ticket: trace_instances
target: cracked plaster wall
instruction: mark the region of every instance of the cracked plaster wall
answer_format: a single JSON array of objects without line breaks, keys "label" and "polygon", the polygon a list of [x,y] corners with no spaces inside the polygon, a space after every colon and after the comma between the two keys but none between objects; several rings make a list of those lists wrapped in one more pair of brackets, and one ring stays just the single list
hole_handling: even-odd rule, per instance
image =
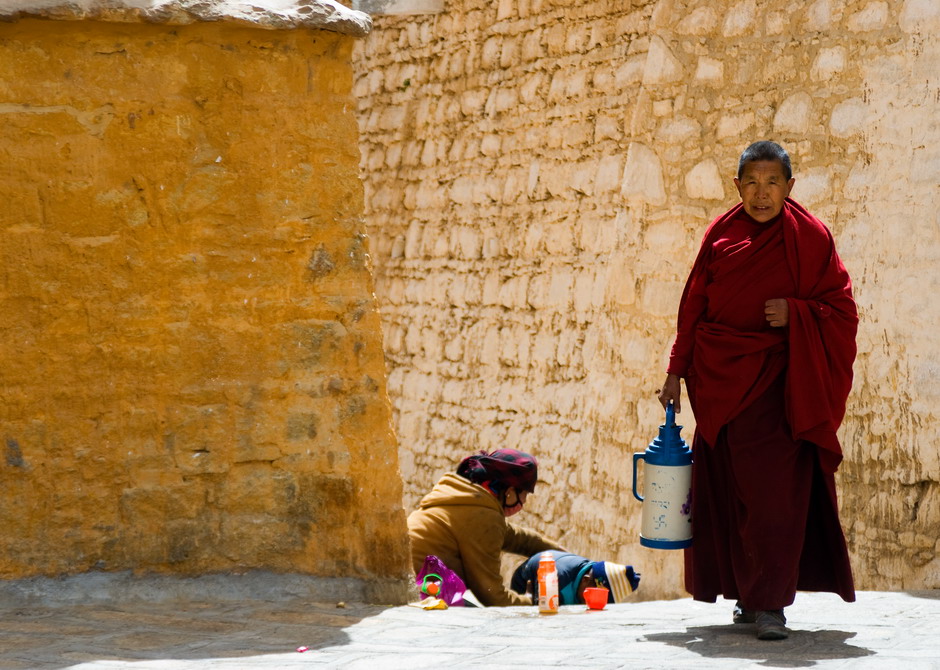
[{"label": "cracked plaster wall", "polygon": [[357,581],[359,597],[382,602],[402,602],[410,570],[395,439],[391,427],[380,332],[364,227],[351,63],[353,38],[321,30],[271,31],[219,23],[176,26],[26,19],[0,25],[0,436],[0,579],[101,570],[190,574],[258,568]]}]

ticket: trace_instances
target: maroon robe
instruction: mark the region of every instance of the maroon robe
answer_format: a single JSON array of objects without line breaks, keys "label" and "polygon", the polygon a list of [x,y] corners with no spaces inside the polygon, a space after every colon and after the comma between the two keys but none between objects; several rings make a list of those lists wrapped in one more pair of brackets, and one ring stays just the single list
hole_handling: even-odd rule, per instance
[{"label": "maroon robe", "polygon": [[[796,590],[834,591],[848,601],[854,600],[854,585],[838,512],[833,474],[842,458],[837,434],[851,385],[858,317],[849,279],[826,226],[789,198],[778,217],[764,224],[752,220],[739,204],[709,226],[685,288],[679,308],[677,335],[667,371],[685,379],[697,426],[693,447],[693,546],[686,551],[686,587],[697,600],[714,601],[718,595],[742,601],[748,609],[779,609],[792,603]],[[785,328],[772,328],[765,319],[764,304],[771,298],[787,298],[790,324]]]}]

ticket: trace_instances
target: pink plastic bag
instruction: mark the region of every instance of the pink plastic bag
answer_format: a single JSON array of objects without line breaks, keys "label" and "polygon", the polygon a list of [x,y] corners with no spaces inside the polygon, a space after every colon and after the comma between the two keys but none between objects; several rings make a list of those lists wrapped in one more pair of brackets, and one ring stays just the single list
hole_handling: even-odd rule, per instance
[{"label": "pink plastic bag", "polygon": [[416,585],[420,589],[431,581],[439,583],[439,589],[435,597],[441,599],[449,606],[464,606],[463,594],[468,590],[460,577],[450,569],[436,555],[428,555],[425,559],[424,563],[416,578]]}]

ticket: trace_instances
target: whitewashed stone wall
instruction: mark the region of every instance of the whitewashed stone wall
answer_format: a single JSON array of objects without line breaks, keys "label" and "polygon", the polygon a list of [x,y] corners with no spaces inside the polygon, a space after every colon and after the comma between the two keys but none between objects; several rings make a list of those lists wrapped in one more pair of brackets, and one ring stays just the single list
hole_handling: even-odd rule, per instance
[{"label": "whitewashed stone wall", "polygon": [[[940,364],[935,350],[940,274],[940,5],[934,0],[719,1],[448,0],[441,15],[376,18],[376,29],[359,47],[357,82],[367,209],[406,490],[409,508],[439,475],[471,451],[511,445],[539,456],[544,482],[520,519],[563,540],[572,549],[591,556],[635,563],[644,574],[643,598],[681,595],[681,557],[638,547],[639,505],[631,496],[631,453],[644,450],[662,416],[653,394],[663,377],[678,298],[705,225],[737,200],[731,180],[740,150],[755,139],[775,139],[789,148],[797,170],[794,196],[830,224],[854,281],[862,317],[856,382],[842,434],[847,455],[840,477],[843,518],[860,589],[940,588],[940,426]],[[682,414],[689,440],[693,426],[689,411]]]}]

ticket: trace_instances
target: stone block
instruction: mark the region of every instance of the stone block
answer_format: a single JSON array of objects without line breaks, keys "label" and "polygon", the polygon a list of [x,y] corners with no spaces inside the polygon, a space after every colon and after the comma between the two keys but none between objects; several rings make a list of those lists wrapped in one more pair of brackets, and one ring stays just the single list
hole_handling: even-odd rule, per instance
[{"label": "stone block", "polygon": [[773,35],[782,35],[788,29],[790,20],[790,12],[772,11],[766,14],[764,23],[765,27],[765,32],[768,36]]},{"label": "stone block", "polygon": [[615,85],[618,90],[625,90],[643,81],[645,68],[647,67],[648,57],[645,55],[635,55],[627,58],[625,62],[618,66],[614,73]]},{"label": "stone block", "polygon": [[568,271],[557,271],[552,274],[547,294],[547,304],[562,311],[569,309],[572,301],[573,274]]},{"label": "stone block", "polygon": [[669,317],[673,315],[674,311],[682,290],[681,281],[666,281],[650,277],[641,281],[641,290],[640,303],[645,313],[662,317]]},{"label": "stone block", "polygon": [[910,165],[909,180],[914,183],[935,184],[940,183],[940,151],[935,147],[918,147],[914,149]]},{"label": "stone block", "polygon": [[486,70],[491,70],[498,66],[502,46],[501,38],[493,36],[483,42],[481,60],[481,66]]},{"label": "stone block", "polygon": [[620,184],[622,169],[621,159],[619,155],[604,156],[598,161],[596,171],[594,178],[594,187],[598,193],[604,193],[616,190]]},{"label": "stone block", "polygon": [[366,13],[372,16],[409,16],[429,14],[438,14],[444,10],[444,0],[353,0],[351,6],[355,9]]},{"label": "stone block", "polygon": [[833,110],[830,118],[829,127],[835,137],[844,138],[862,132],[868,121],[869,115],[868,105],[860,98],[851,98],[836,105]]},{"label": "stone block", "polygon": [[507,367],[516,367],[518,364],[518,353],[517,346],[518,340],[514,334],[513,329],[506,327],[502,327],[499,332],[500,364]]},{"label": "stone block", "polygon": [[888,3],[881,0],[877,0],[867,4],[861,9],[850,16],[847,22],[847,26],[850,31],[858,33],[875,31],[883,29],[887,24],[889,8]]},{"label": "stone block", "polygon": [[649,365],[654,359],[654,352],[663,344],[653,341],[651,338],[638,335],[632,337],[619,339],[619,355],[622,361],[627,365],[631,367],[644,367]]},{"label": "stone block", "polygon": [[710,199],[714,200],[723,199],[725,195],[722,179],[717,165],[711,158],[697,164],[686,174],[685,181],[686,190],[690,198],[701,199]]},{"label": "stone block", "polygon": [[568,72],[564,70],[557,70],[552,76],[547,95],[548,102],[557,104],[565,101],[567,96],[567,86]]},{"label": "stone block", "polygon": [[502,21],[510,18],[514,16],[514,0],[500,0],[497,9],[497,20]]},{"label": "stone block", "polygon": [[718,15],[716,9],[711,7],[698,7],[685,15],[678,23],[676,27],[676,32],[681,35],[686,35],[703,36],[711,34],[717,26],[718,20]]},{"label": "stone block", "polygon": [[723,82],[724,76],[724,62],[713,58],[703,56],[699,58],[696,70],[695,77],[696,81],[715,85],[719,85]]},{"label": "stone block", "polygon": [[464,91],[460,96],[460,108],[463,115],[470,117],[476,116],[482,112],[486,103],[489,93],[486,89],[479,88]]},{"label": "stone block", "polygon": [[511,309],[521,309],[526,306],[527,300],[529,278],[525,276],[511,278],[501,284],[498,291],[498,297],[497,302],[502,306]]},{"label": "stone block", "polygon": [[557,337],[549,331],[545,330],[540,330],[535,335],[533,343],[530,352],[530,359],[535,366],[540,367],[544,367],[547,365],[555,365],[557,357]]},{"label": "stone block", "polygon": [[544,230],[545,235],[542,244],[543,247],[548,254],[557,255],[566,255],[572,253],[574,249],[575,229],[567,222],[559,222],[548,225]]},{"label": "stone block", "polygon": [[597,272],[594,276],[594,280],[592,288],[591,299],[592,307],[596,310],[601,308],[604,306],[607,287],[607,275],[601,272]]},{"label": "stone block", "polygon": [[669,116],[672,115],[674,108],[674,102],[670,99],[665,100],[659,100],[654,102],[652,107],[654,116],[659,117]]},{"label": "stone block", "polygon": [[686,243],[685,231],[673,224],[672,217],[657,221],[649,221],[643,234],[645,246],[651,250],[651,257],[655,259],[662,259],[669,258],[675,251],[684,247]]},{"label": "stone block", "polygon": [[615,221],[605,214],[598,213],[592,216],[586,216],[581,221],[581,225],[579,245],[586,253],[596,255],[604,255],[612,252],[617,247],[617,230]]},{"label": "stone block", "polygon": [[790,96],[783,101],[774,116],[773,127],[776,132],[790,132],[801,135],[807,132],[813,117],[813,102],[809,94],[801,91]]},{"label": "stone block", "polygon": [[722,29],[722,34],[726,37],[732,37],[754,32],[757,15],[757,6],[755,0],[745,0],[736,4],[727,12]]},{"label": "stone block", "polygon": [[512,110],[518,107],[519,95],[519,90],[514,87],[501,87],[492,91],[485,107],[486,112],[490,115],[502,113]]},{"label": "stone block", "polygon": [[550,25],[544,29],[543,38],[543,43],[547,50],[549,56],[559,56],[566,53],[565,45],[567,36],[567,31],[564,23],[558,22]]},{"label": "stone block", "polygon": [[547,165],[541,170],[539,178],[540,182],[551,196],[562,198],[570,197],[570,191],[572,184],[573,165],[565,163],[555,163]]},{"label": "stone block", "polygon": [[448,190],[437,183],[429,181],[422,181],[418,186],[415,192],[415,209],[437,211],[443,209],[448,201]]},{"label": "stone block", "polygon": [[483,337],[480,353],[480,362],[485,365],[499,366],[500,362],[500,341],[498,328],[490,327],[486,331]]},{"label": "stone block", "polygon": [[842,72],[845,68],[846,62],[846,52],[844,47],[838,46],[837,47],[821,49],[817,56],[814,60],[811,72],[811,76],[814,80],[821,81],[827,81],[837,74]]},{"label": "stone block", "polygon": [[464,302],[469,306],[476,306],[482,303],[483,280],[477,275],[471,275],[466,278],[464,297]]},{"label": "stone block", "polygon": [[659,206],[665,202],[665,194],[662,169],[662,165],[659,158],[653,150],[641,143],[631,143],[628,148],[623,178],[621,185],[621,195],[629,202],[643,202]]},{"label": "stone block", "polygon": [[423,147],[423,143],[416,140],[410,140],[402,144],[401,149],[401,159],[400,164],[404,166],[415,167],[419,165],[421,152]]},{"label": "stone block", "polygon": [[527,76],[524,80],[519,90],[520,100],[527,105],[534,105],[541,101],[545,85],[548,80],[546,75],[540,71]]},{"label": "stone block", "polygon": [[378,126],[381,130],[388,131],[393,131],[401,129],[404,124],[406,116],[406,109],[402,106],[391,106],[383,110],[379,118]]},{"label": "stone block", "polygon": [[805,24],[807,30],[815,32],[820,32],[828,30],[837,19],[836,15],[838,10],[833,8],[833,0],[816,0],[806,9]]},{"label": "stone block", "polygon": [[683,65],[663,39],[655,35],[650,41],[650,45],[643,71],[642,80],[645,86],[670,83],[680,80],[685,76]]},{"label": "stone block", "polygon": [[543,37],[543,30],[539,28],[527,33],[523,37],[521,53],[523,61],[531,61],[539,59],[544,55],[545,51],[542,39]]},{"label": "stone block", "polygon": [[621,122],[618,117],[606,114],[599,114],[595,117],[594,142],[599,142],[605,139],[610,139],[619,140],[622,135]]},{"label": "stone block", "polygon": [[443,351],[444,357],[448,360],[454,362],[458,362],[463,360],[465,355],[465,340],[462,334],[458,333],[447,339]]},{"label": "stone block", "polygon": [[594,176],[597,168],[593,162],[587,161],[574,166],[571,177],[570,188],[580,194],[587,196],[593,196],[595,191],[594,182]]},{"label": "stone block", "polygon": [[437,162],[437,144],[432,138],[424,142],[421,152],[420,163],[422,167],[433,167]]},{"label": "stone block", "polygon": [[481,257],[482,241],[479,232],[473,228],[468,226],[462,226],[451,230],[451,247],[456,257],[467,259],[477,259]]},{"label": "stone block", "polygon": [[630,271],[622,267],[614,271],[609,271],[608,276],[607,288],[605,302],[615,305],[627,307],[634,305],[637,298],[637,281],[635,275]]},{"label": "stone block", "polygon": [[587,68],[578,68],[567,80],[565,89],[567,97],[571,100],[585,97],[591,90],[590,82],[592,77],[592,70]]},{"label": "stone block", "polygon": [[568,53],[579,53],[583,52],[587,49],[590,38],[590,27],[584,24],[570,24],[567,31],[565,44],[565,48]]},{"label": "stone block", "polygon": [[702,133],[702,128],[701,124],[692,118],[679,116],[673,118],[664,120],[656,134],[657,141],[665,144],[674,145],[680,145],[689,140],[698,140]]},{"label": "stone block", "polygon": [[793,190],[792,196],[802,204],[809,206],[820,204],[828,200],[832,194],[830,173],[829,169],[820,167],[800,171]]},{"label": "stone block", "polygon": [[573,294],[574,309],[578,312],[585,312],[593,308],[594,284],[594,278],[593,273],[582,272],[575,275]]},{"label": "stone block", "polygon": [[719,119],[716,132],[716,136],[720,139],[725,139],[735,137],[747,137],[755,122],[755,115],[751,112],[740,114],[723,114]]},{"label": "stone block", "polygon": [[467,205],[474,203],[474,191],[477,181],[477,177],[467,176],[463,176],[454,180],[449,190],[450,200],[458,204]]},{"label": "stone block", "polygon": [[501,202],[504,204],[510,204],[515,203],[525,196],[528,179],[528,173],[521,169],[513,169],[507,175],[502,189]]},{"label": "stone block", "polygon": [[899,17],[900,28],[906,33],[926,35],[940,30],[940,6],[932,0],[904,0]]},{"label": "stone block", "polygon": [[519,59],[520,46],[519,39],[506,37],[503,41],[500,54],[500,67],[504,69],[510,69]]},{"label": "stone block", "polygon": [[448,61],[448,68],[447,79],[456,79],[462,77],[465,71],[465,63],[467,59],[467,52],[464,50],[460,50],[449,54]]},{"label": "stone block", "polygon": [[407,328],[404,339],[405,351],[406,354],[412,356],[419,354],[421,351],[421,334],[420,327],[415,324],[410,324]]}]

